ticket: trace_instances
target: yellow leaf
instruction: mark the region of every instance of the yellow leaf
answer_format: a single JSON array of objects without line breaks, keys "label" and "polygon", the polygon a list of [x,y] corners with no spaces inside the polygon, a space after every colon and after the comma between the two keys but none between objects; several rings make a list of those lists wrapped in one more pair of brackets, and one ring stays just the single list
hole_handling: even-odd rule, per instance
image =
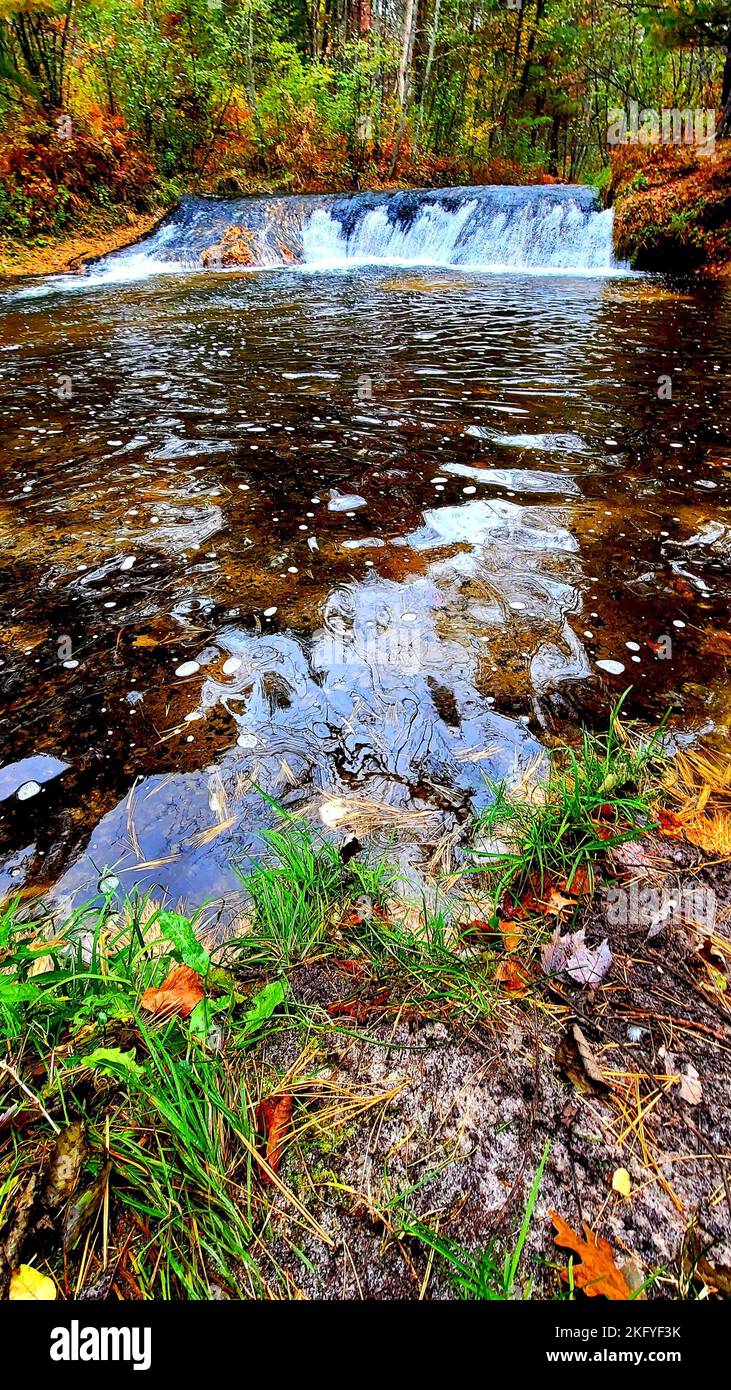
[{"label": "yellow leaf", "polygon": [[631,1183],[630,1176],[627,1170],[623,1168],[619,1168],[613,1173],[612,1184],[612,1189],[628,1199],[631,1194]]},{"label": "yellow leaf", "polygon": [[21,1265],[19,1269],[13,1272],[10,1283],[9,1296],[9,1301],[55,1301],[57,1294],[56,1286],[52,1280],[30,1265]]}]

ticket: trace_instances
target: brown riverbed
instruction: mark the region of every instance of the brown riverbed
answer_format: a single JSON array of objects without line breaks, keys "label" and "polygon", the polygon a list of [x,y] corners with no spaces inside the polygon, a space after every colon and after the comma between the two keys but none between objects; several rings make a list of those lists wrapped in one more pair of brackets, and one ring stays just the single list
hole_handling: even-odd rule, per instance
[{"label": "brown riverbed", "polygon": [[161,275],[127,283],[35,283],[5,291],[0,302],[0,373],[4,403],[0,529],[2,889],[89,896],[105,873],[178,900],[235,904],[239,886],[230,864],[257,851],[258,833],[274,814],[260,792],[338,826],[352,796],[426,818],[414,828],[415,856],[489,795],[484,776],[514,777],[542,744],[606,716],[607,707],[631,684],[630,711],[653,721],[670,708],[681,727],[725,726],[728,647],[731,299],[717,290],[677,288],[660,281],[363,267],[326,275],[299,270]]}]

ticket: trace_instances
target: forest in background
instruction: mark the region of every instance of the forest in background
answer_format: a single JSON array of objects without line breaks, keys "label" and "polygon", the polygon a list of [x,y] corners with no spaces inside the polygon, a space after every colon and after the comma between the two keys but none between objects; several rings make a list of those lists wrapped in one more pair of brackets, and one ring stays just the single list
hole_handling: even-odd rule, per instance
[{"label": "forest in background", "polygon": [[223,194],[270,190],[311,191],[380,186],[391,183],[532,182],[545,179],[607,181],[609,164],[607,133],[611,108],[714,108],[723,134],[731,120],[731,15],[727,0],[474,0],[179,0],[0,0],[0,231],[19,238],[64,234],[91,206],[111,213],[123,203],[141,213],[192,188]]}]

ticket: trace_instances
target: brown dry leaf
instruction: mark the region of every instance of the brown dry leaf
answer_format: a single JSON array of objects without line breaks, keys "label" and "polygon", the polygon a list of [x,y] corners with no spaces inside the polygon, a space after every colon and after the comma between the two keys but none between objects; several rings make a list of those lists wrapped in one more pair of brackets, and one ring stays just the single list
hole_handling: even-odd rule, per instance
[{"label": "brown dry leaf", "polygon": [[509,953],[514,952],[520,944],[523,936],[523,927],[517,922],[499,921],[498,925],[505,951]]},{"label": "brown dry leaf", "polygon": [[32,1174],[16,1199],[13,1217],[13,1223],[0,1249],[0,1271],[3,1265],[3,1255],[10,1268],[17,1265],[30,1224],[35,1200],[38,1178],[36,1174]]},{"label": "brown dry leaf", "polygon": [[502,987],[504,992],[511,997],[520,997],[526,994],[530,982],[530,978],[527,971],[515,961],[506,959],[500,962],[496,969],[494,978]]},{"label": "brown dry leaf", "polygon": [[658,824],[661,834],[668,838],[679,839],[683,838],[684,830],[683,823],[679,816],[674,812],[660,808],[657,813]]},{"label": "brown dry leaf", "polygon": [[689,1063],[685,1074],[681,1075],[679,1087],[679,1096],[689,1104],[694,1105],[699,1104],[703,1097],[703,1089],[699,1075],[695,1067]]},{"label": "brown dry leaf", "polygon": [[[630,1299],[631,1291],[623,1275],[617,1267],[609,1243],[600,1236],[594,1234],[586,1223],[582,1223],[585,1239],[578,1235],[571,1228],[557,1213],[551,1211],[550,1216],[556,1229],[555,1244],[573,1251],[581,1258],[582,1263],[573,1267],[573,1283],[589,1297],[602,1296],[614,1301],[623,1301]],[[563,1271],[563,1278],[568,1281],[568,1271]]]},{"label": "brown dry leaf", "polygon": [[62,1235],[62,1242],[64,1251],[74,1248],[85,1231],[96,1218],[107,1190],[112,1168],[111,1162],[107,1160],[89,1187],[70,1202],[65,1214]]},{"label": "brown dry leaf", "polygon": [[553,889],[550,893],[548,898],[543,907],[545,915],[550,916],[561,917],[567,910],[577,908],[575,899],[567,897],[557,890]]},{"label": "brown dry leaf", "polygon": [[142,996],[140,1003],[144,1010],[160,1017],[170,1017],[174,1015],[187,1018],[204,996],[202,978],[195,970],[184,964],[175,967],[168,975],[159,988],[146,990]]},{"label": "brown dry leaf", "polygon": [[[257,1129],[266,1137],[266,1160],[272,1171],[276,1172],[279,1166],[291,1124],[293,1099],[291,1094],[285,1094],[260,1101],[256,1108],[256,1119]],[[267,1173],[262,1171],[261,1178],[264,1183],[271,1183],[271,1179]]]},{"label": "brown dry leaf", "polygon": [[560,1042],[556,1052],[556,1063],[579,1091],[584,1094],[592,1094],[598,1090],[606,1092],[609,1088],[598,1062],[587,1040],[579,1026],[575,1024]]},{"label": "brown dry leaf", "polygon": [[566,893],[575,898],[584,896],[593,892],[593,886],[592,876],[585,864],[579,864],[574,871],[570,883],[566,878],[557,885],[562,893]]}]

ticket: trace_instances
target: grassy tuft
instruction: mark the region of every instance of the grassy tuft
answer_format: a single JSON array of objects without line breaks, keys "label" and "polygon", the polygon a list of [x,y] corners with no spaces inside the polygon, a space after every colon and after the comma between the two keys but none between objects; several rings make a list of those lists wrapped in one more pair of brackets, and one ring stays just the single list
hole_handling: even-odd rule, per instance
[{"label": "grassy tuft", "polygon": [[[541,894],[558,885],[570,892],[581,871],[593,888],[596,861],[614,846],[643,837],[654,826],[651,809],[652,775],[664,759],[663,726],[644,739],[632,737],[620,721],[623,696],[611,713],[607,732],[597,734],[583,729],[579,746],[551,750],[547,780],[535,787],[531,800],[515,799],[503,783],[494,784],[495,801],[476,821],[472,855],[474,867],[488,876],[497,906],[507,893],[517,901],[528,888]],[[497,844],[486,847],[483,841],[493,839]]]}]

